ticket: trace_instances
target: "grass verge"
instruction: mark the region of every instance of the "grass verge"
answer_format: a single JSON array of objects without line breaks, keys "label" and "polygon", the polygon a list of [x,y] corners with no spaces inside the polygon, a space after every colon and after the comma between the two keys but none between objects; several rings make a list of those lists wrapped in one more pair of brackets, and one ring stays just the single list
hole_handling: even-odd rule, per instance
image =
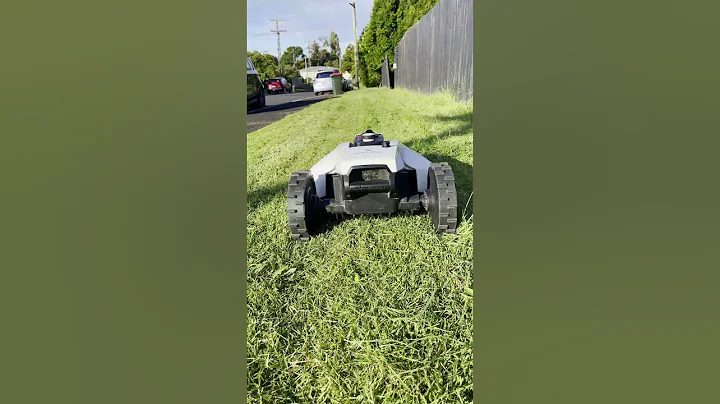
[{"label": "grass verge", "polygon": [[[247,284],[248,314],[247,345],[248,366],[248,403],[330,402],[335,403],[437,403],[472,402],[472,103],[456,103],[449,94],[428,96],[398,89],[365,89],[320,102],[248,135],[248,262]],[[428,215],[400,215],[392,217],[360,217],[330,224],[325,232],[304,243],[292,241],[287,227],[286,198],[287,183],[293,170],[306,170],[340,143],[351,141],[354,134],[370,129],[383,133],[387,139],[397,139],[434,162],[448,161],[456,177],[460,220],[457,235],[435,235]]]}]

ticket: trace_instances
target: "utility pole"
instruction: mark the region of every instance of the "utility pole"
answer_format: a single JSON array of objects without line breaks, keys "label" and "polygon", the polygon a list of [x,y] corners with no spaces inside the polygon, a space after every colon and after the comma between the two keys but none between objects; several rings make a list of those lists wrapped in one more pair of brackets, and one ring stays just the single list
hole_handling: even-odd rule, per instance
[{"label": "utility pole", "polygon": [[308,65],[307,67],[311,67],[312,66],[311,53],[311,46],[313,42],[314,41],[309,41],[307,42],[308,46],[307,48],[308,52],[307,57],[308,63],[307,61]]},{"label": "utility pole", "polygon": [[270,20],[275,22],[276,24],[276,30],[269,31],[277,34],[278,57],[278,69],[279,75],[283,74],[282,73],[281,60],[280,62],[281,56],[280,34],[280,32],[287,32],[287,30],[280,30],[279,27],[279,22],[284,21],[282,20]]},{"label": "utility pole", "polygon": [[357,38],[357,33],[356,10],[356,6],[355,2],[351,2],[353,3],[349,3],[353,8],[353,17],[354,37],[355,47],[354,51],[355,61],[355,74],[356,86],[359,90],[360,86],[359,71],[359,52]]}]

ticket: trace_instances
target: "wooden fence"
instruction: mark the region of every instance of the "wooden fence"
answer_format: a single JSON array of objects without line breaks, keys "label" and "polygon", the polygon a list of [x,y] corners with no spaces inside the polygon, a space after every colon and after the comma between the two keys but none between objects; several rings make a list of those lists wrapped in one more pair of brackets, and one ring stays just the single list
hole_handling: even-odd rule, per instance
[{"label": "wooden fence", "polygon": [[461,100],[472,99],[473,83],[473,0],[440,0],[423,18],[406,32],[395,50],[395,58],[396,68],[393,72],[395,86],[418,90],[425,93],[431,93],[445,89],[452,89]]}]

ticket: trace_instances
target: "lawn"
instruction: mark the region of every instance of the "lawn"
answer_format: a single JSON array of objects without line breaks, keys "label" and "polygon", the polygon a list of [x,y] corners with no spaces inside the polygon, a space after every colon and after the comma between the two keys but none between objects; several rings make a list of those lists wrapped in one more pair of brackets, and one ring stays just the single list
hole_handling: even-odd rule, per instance
[{"label": "lawn", "polygon": [[[428,96],[398,89],[363,89],[321,102],[247,135],[248,167],[247,282],[248,315],[247,319],[248,401],[252,403],[463,403],[472,401],[472,164],[472,104],[455,102],[448,94]],[[286,186],[293,170],[306,170],[340,143],[367,129],[382,133],[387,140],[397,139],[434,162],[449,162],[456,176],[459,222],[457,234],[435,235],[429,217],[423,214],[345,219],[332,224],[327,231],[306,242],[292,241],[288,228],[286,212]]]}]

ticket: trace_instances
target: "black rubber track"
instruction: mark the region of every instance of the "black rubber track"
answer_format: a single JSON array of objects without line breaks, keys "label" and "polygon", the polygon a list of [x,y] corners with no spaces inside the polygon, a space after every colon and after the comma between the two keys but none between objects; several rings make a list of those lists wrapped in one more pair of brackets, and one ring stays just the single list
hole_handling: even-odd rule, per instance
[{"label": "black rubber track", "polygon": [[448,163],[443,162],[431,164],[428,173],[429,198],[431,198],[428,211],[433,221],[435,228],[438,233],[455,233],[457,226],[457,198],[454,175],[451,168]]},{"label": "black rubber track", "polygon": [[292,238],[297,240],[308,241],[316,228],[318,218],[315,204],[317,200],[314,181],[309,171],[296,171],[292,173],[288,187],[288,192],[287,197],[288,201],[287,208],[289,226]]}]

